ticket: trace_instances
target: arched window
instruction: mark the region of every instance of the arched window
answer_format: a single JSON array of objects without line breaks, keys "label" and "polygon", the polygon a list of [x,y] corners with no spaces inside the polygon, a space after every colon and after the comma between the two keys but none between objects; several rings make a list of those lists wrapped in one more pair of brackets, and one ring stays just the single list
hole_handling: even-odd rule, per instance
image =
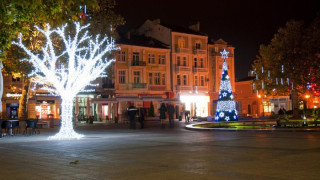
[{"label": "arched window", "polygon": [[185,40],[183,38],[179,38],[178,41],[178,48],[185,48]]}]

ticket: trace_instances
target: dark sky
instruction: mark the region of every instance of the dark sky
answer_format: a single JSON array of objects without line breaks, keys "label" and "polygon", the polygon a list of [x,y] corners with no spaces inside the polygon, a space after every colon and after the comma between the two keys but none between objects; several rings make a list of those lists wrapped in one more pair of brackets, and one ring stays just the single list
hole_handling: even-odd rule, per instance
[{"label": "dark sky", "polygon": [[117,4],[116,11],[126,19],[126,26],[122,29],[128,29],[135,28],[143,23],[147,19],[155,19],[160,18],[161,22],[168,24],[172,24],[186,26],[198,21],[200,21],[200,31],[208,34],[210,39],[218,40],[220,37],[235,47],[235,58],[236,78],[241,78],[246,77],[251,63],[255,58],[258,53],[259,44],[268,44],[274,35],[280,27],[284,26],[289,19],[302,20],[309,23],[316,15],[320,8],[320,0],[305,0],[301,1],[293,0],[258,0],[254,1],[242,0],[221,0],[217,1],[213,0],[194,0],[190,1],[172,0],[116,0]]}]

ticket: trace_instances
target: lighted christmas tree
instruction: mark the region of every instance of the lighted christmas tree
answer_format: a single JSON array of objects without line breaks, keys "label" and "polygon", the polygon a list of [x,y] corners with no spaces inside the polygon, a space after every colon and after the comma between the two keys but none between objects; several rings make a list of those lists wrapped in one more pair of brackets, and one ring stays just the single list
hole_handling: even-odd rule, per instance
[{"label": "lighted christmas tree", "polygon": [[233,99],[232,89],[230,81],[230,78],[228,74],[228,67],[226,62],[226,58],[228,58],[229,51],[228,53],[225,49],[221,52],[222,57],[224,60],[220,86],[219,95],[216,112],[215,119],[217,121],[236,121],[238,120],[236,108],[235,103]]},{"label": "lighted christmas tree", "polygon": [[[51,136],[50,139],[68,139],[81,138],[83,135],[76,133],[73,128],[72,117],[73,101],[76,95],[100,75],[112,61],[109,57],[111,51],[114,50],[114,41],[109,41],[106,36],[102,38],[98,35],[92,40],[85,29],[87,29],[89,25],[81,26],[78,22],[74,22],[75,32],[73,37],[67,30],[67,24],[52,30],[48,24],[44,30],[36,26],[37,30],[41,32],[46,40],[42,47],[40,52],[35,52],[29,49],[23,44],[21,34],[19,37],[18,42],[13,42],[13,44],[17,45],[23,49],[30,58],[25,60],[33,64],[36,70],[29,76],[37,77],[36,78],[40,84],[47,85],[44,89],[45,89],[61,97],[62,101],[61,106],[61,124],[60,131],[55,136]],[[61,42],[58,47],[52,40],[55,37],[60,38]],[[61,52],[58,48],[62,46],[64,50]]]}]

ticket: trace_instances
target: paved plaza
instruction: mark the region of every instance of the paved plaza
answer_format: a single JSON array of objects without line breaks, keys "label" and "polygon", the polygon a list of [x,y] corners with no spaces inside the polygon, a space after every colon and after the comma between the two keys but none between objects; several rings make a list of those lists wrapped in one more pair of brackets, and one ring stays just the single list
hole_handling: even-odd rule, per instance
[{"label": "paved plaza", "polygon": [[244,179],[319,179],[320,173],[320,132],[254,132],[220,131],[191,131],[184,128],[184,122],[176,123],[175,128],[160,129],[160,124],[146,124],[146,129],[128,129],[128,125],[105,125],[101,124],[87,125],[76,125],[76,131],[87,135],[82,140],[62,141],[48,141],[47,137],[56,133],[58,129],[41,129],[41,135],[27,136],[5,137],[0,140],[0,160],[1,164],[0,173],[0,179],[10,180],[15,179],[73,179],[138,180],[169,180]]}]

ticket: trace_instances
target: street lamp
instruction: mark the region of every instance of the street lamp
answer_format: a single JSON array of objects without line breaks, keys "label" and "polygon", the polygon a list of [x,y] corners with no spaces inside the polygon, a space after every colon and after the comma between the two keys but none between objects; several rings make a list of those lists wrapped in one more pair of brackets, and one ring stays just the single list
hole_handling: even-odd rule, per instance
[{"label": "street lamp", "polygon": [[310,97],[310,95],[308,94],[305,95],[306,101],[306,109],[308,109],[308,100]]},{"label": "street lamp", "polygon": [[260,99],[261,97],[262,105],[262,111],[263,109],[262,114],[263,118],[264,116],[264,106],[263,97],[259,94],[256,96]]}]

